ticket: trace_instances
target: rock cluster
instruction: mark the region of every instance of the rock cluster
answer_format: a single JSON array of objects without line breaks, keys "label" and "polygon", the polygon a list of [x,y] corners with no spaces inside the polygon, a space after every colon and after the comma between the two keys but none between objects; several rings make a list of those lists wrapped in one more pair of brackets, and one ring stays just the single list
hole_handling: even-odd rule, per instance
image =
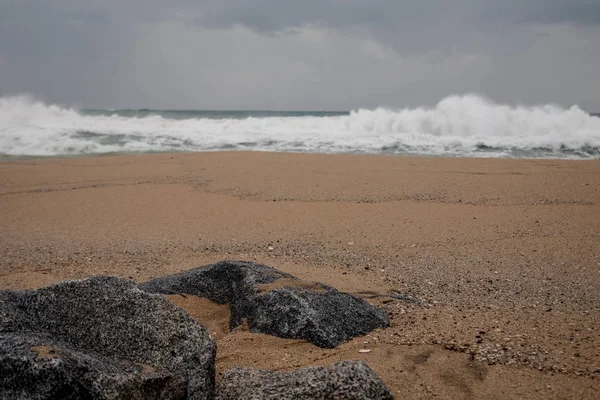
[{"label": "rock cluster", "polygon": [[243,398],[270,399],[391,399],[391,394],[373,371],[361,361],[348,361],[325,367],[308,368],[291,372],[273,372],[238,368],[227,372],[216,392],[214,387],[216,344],[201,324],[157,293],[198,295],[222,304],[229,302],[231,309],[230,327],[234,328],[246,320],[251,331],[291,338],[303,339],[322,347],[334,347],[343,341],[388,325],[387,314],[359,298],[319,283],[310,284],[267,266],[245,262],[222,262],[150,281],[136,287],[132,281],[111,277],[99,277],[59,283],[41,289],[13,292],[0,290],[0,398],[21,399],[209,399],[215,397],[222,400]]}]

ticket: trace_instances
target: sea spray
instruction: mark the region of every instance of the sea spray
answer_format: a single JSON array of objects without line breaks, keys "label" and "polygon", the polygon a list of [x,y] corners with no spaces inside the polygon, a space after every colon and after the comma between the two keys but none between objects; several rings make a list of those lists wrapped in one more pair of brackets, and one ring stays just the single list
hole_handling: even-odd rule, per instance
[{"label": "sea spray", "polygon": [[565,109],[555,105],[517,106],[498,104],[476,95],[449,96],[432,107],[393,109],[386,108],[362,109],[346,112],[201,111],[179,110],[81,110],[44,103],[25,96],[0,98],[0,156],[45,156],[186,151],[250,150],[325,153],[394,154],[494,157],[545,158],[600,158],[600,118],[590,115],[576,106]]}]

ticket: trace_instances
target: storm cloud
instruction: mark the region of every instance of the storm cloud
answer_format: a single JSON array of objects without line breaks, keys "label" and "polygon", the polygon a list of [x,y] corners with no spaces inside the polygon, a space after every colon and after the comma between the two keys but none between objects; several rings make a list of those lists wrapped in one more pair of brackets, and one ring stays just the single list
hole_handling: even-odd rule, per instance
[{"label": "storm cloud", "polygon": [[159,2],[135,0],[128,1],[20,0],[0,0],[0,96],[28,92],[47,101],[85,107],[144,108],[309,109],[348,109],[383,106],[398,107],[433,104],[448,95],[477,92],[500,102],[536,104],[542,103],[577,104],[589,111],[600,111],[600,78],[600,5],[597,1],[575,0],[528,0],[499,2],[490,0],[362,0],[312,0],[300,1],[264,0],[220,0]]}]

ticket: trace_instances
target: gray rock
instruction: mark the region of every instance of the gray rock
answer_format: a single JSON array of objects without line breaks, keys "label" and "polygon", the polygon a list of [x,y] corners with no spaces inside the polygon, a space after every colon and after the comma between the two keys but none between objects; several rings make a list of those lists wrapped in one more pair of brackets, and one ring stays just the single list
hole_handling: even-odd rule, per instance
[{"label": "gray rock", "polygon": [[291,275],[267,266],[250,262],[234,262],[225,261],[214,264],[199,267],[173,275],[157,278],[141,284],[137,287],[150,293],[175,294],[185,293],[207,298],[219,304],[224,304],[231,300],[234,295],[239,294],[256,293],[256,284],[264,284],[271,283],[281,278],[297,279]]},{"label": "gray rock", "polygon": [[392,395],[385,385],[368,365],[362,361],[344,361],[330,366],[306,368],[291,372],[276,372],[243,368],[236,368],[228,371],[220,382],[216,394],[216,400],[252,399],[257,400],[277,399],[282,400],[290,399],[299,400],[305,399],[320,400],[382,400],[393,399]]},{"label": "gray rock", "polygon": [[[71,398],[87,398],[86,393],[97,393],[99,398],[149,398],[149,390],[161,397],[160,393],[169,392],[169,398],[185,398],[186,392],[181,397],[181,381],[190,399],[210,399],[214,388],[214,365],[216,345],[204,328],[181,309],[171,304],[164,297],[150,294],[137,289],[131,281],[108,277],[98,277],[76,281],[68,281],[37,290],[16,292],[0,292],[0,319],[2,379],[0,389],[0,398],[9,397],[25,388],[21,398],[56,398],[43,393],[71,393]],[[52,347],[59,356],[42,359],[32,356],[31,345]],[[143,373],[134,369],[141,364],[157,371],[151,374]],[[38,373],[43,384],[34,382]],[[49,379],[54,376],[62,379]]]},{"label": "gray rock", "polygon": [[8,399],[156,399],[184,399],[187,392],[187,381],[168,372],[158,371],[145,365],[115,361],[97,354],[92,355],[74,350],[67,345],[48,338],[22,333],[2,333],[0,337],[0,397]]},{"label": "gray rock", "polygon": [[[389,321],[385,311],[372,306],[364,300],[355,296],[341,292],[332,287],[318,283],[312,289],[294,284],[301,281],[294,277],[270,267],[249,262],[221,262],[216,264],[200,267],[178,274],[152,280],[139,285],[140,289],[153,293],[172,294],[189,294],[208,298],[220,304],[230,303],[231,310],[230,329],[234,329],[246,320],[251,331],[269,334],[285,338],[303,339],[320,347],[329,348],[335,347],[345,340],[366,334],[377,328],[388,327]],[[261,285],[273,283],[282,279],[286,282],[279,287],[264,290]]]}]

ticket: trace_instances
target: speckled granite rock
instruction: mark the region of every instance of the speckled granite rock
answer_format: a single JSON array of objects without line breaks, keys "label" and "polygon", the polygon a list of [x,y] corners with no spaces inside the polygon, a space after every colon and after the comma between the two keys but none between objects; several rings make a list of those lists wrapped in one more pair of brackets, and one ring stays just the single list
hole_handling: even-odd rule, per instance
[{"label": "speckled granite rock", "polygon": [[[190,399],[210,399],[214,388],[214,364],[216,345],[202,326],[181,309],[173,305],[161,296],[153,295],[137,289],[132,282],[118,278],[97,277],[76,281],[68,281],[37,290],[14,292],[0,292],[0,321],[2,377],[0,381],[0,397],[4,398],[22,390],[21,398],[49,398],[42,393],[62,393],[61,398],[69,398],[68,391],[73,390],[71,398],[80,398],[77,393],[96,393],[101,398],[151,398],[148,391],[171,393],[165,398],[180,398],[182,384]],[[36,356],[26,347],[34,345],[57,349],[46,359]],[[151,373],[135,369],[137,363],[155,370]],[[37,383],[25,381],[31,379],[43,379]],[[48,379],[54,376],[62,379]]]},{"label": "speckled granite rock", "polygon": [[273,399],[284,400],[288,399],[301,400],[384,400],[393,399],[392,395],[385,385],[368,365],[362,361],[345,361],[329,366],[308,368],[290,372],[276,372],[243,368],[236,368],[227,372],[221,381],[216,393],[216,400],[226,400],[249,399],[262,400]]},{"label": "speckled granite rock", "polygon": [[139,285],[140,289],[153,293],[174,294],[181,293],[206,297],[220,304],[230,302],[231,309],[230,330],[236,327],[246,320],[251,331],[269,334],[285,338],[304,339],[320,347],[329,348],[335,347],[345,340],[366,334],[377,328],[388,327],[389,321],[385,311],[372,306],[364,300],[355,296],[341,292],[332,287],[318,283],[311,287],[298,285],[301,281],[294,277],[270,267],[249,262],[221,262],[216,264],[204,266],[174,275],[155,279]]},{"label": "speckled granite rock", "polygon": [[168,372],[157,371],[148,366],[134,363],[118,362],[100,355],[81,352],[74,350],[67,345],[48,338],[20,333],[0,333],[0,397],[7,399],[161,399],[186,399],[187,381]]}]

